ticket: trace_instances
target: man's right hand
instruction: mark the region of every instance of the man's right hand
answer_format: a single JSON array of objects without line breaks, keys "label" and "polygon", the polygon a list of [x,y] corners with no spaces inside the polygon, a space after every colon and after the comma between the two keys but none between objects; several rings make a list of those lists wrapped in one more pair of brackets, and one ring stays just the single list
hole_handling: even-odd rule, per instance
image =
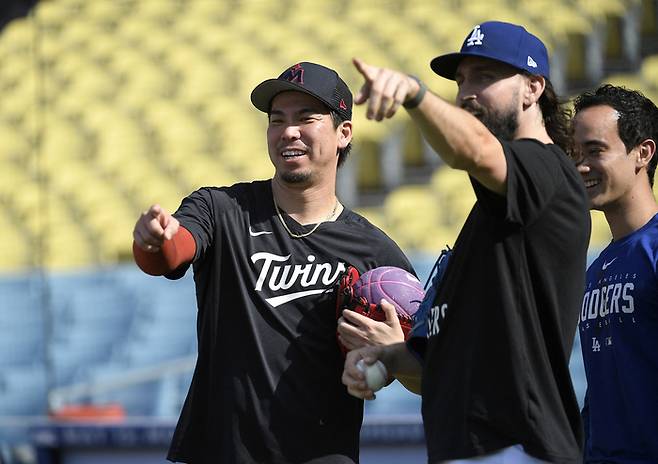
[{"label": "man's right hand", "polygon": [[136,245],[144,251],[154,253],[160,251],[161,247],[165,240],[169,240],[177,233],[180,226],[179,221],[171,215],[159,205],[155,204],[142,214],[136,223],[133,233],[133,237]]},{"label": "man's right hand", "polygon": [[364,84],[353,100],[355,104],[360,105],[367,102],[366,118],[381,121],[386,118],[392,118],[403,103],[416,95],[421,90],[418,82],[407,74],[394,70],[371,65],[355,57],[352,62],[364,79]]},{"label": "man's right hand", "polygon": [[368,365],[372,364],[381,359],[384,351],[384,346],[379,345],[377,346],[369,346],[347,352],[342,379],[342,383],[347,387],[348,393],[357,398],[370,400],[375,398],[374,392],[368,388],[366,381],[364,372],[360,370],[357,366],[358,361],[362,359]]}]

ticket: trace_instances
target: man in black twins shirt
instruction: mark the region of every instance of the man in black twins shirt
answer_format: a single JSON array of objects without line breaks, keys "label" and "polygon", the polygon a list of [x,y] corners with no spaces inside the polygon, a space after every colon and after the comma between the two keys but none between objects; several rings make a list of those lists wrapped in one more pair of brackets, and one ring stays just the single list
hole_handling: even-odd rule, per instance
[{"label": "man in black twins shirt", "polygon": [[587,196],[574,164],[563,151],[568,140],[567,119],[550,84],[548,55],[543,42],[520,26],[492,21],[476,25],[466,36],[460,52],[437,57],[430,63],[434,72],[458,83],[456,106],[430,93],[416,77],[354,61],[366,81],[355,102],[367,104],[367,117],[378,120],[393,116],[401,104],[448,166],[468,172],[477,200],[457,239],[440,282],[432,288],[416,315],[416,324],[409,342],[380,348],[367,347],[348,353],[343,379],[351,393],[363,399],[371,396],[355,363],[363,357],[369,364],[381,358],[391,374],[416,381],[416,391],[422,391],[422,412],[430,462],[525,463],[551,462],[572,463],[581,462],[582,433],[578,408],[567,365],[580,311],[590,227]]},{"label": "man in black twins shirt", "polygon": [[[352,135],[352,94],[336,72],[318,64],[303,62],[286,69],[278,78],[266,80],[255,88],[250,98],[255,107],[268,114],[267,143],[275,173],[272,179],[218,188],[202,188],[185,198],[172,216],[156,204],[141,216],[135,227],[133,252],[140,267],[149,274],[180,278],[192,264],[197,291],[199,356],[193,378],[167,458],[173,461],[193,463],[357,463],[359,436],[364,402],[349,395],[340,380],[344,361],[336,340],[337,325],[333,285],[348,263],[354,265],[361,273],[384,264],[412,270],[409,262],[394,242],[365,219],[341,205],[335,193],[337,169],[349,152]],[[393,309],[385,323],[354,315],[350,318],[353,342],[362,334],[360,347],[367,343],[393,343],[404,339]]]}]

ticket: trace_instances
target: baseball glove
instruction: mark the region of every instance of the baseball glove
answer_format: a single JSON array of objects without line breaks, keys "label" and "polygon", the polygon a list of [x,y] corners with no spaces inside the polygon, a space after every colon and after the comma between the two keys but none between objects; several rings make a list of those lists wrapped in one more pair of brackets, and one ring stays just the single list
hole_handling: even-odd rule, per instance
[{"label": "baseball glove", "polygon": [[[343,309],[348,309],[369,318],[380,322],[386,320],[386,314],[379,304],[370,303],[366,298],[355,293],[354,285],[360,277],[358,270],[350,265],[339,277],[336,282],[336,313],[337,319],[341,317]],[[409,316],[398,313],[398,318],[406,340],[413,325],[413,319]],[[338,339],[338,344],[344,356],[349,350]]]}]

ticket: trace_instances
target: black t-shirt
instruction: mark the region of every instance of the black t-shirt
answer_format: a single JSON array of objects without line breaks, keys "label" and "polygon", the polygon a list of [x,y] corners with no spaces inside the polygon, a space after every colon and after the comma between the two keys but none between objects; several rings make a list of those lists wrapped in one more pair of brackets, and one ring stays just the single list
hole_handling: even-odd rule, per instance
[{"label": "black t-shirt", "polygon": [[[192,382],[170,448],[168,460],[196,463],[294,463],[312,461],[316,463],[358,463],[359,434],[364,404],[348,394],[341,381],[344,360],[337,345],[335,298],[332,287],[347,262],[362,272],[385,264],[412,270],[410,263],[392,240],[362,217],[346,208],[336,221],[323,223],[308,237],[292,239],[275,214],[270,181],[257,181],[224,188],[202,188],[184,199],[175,216],[194,237],[198,249],[193,264],[198,306],[198,358]],[[308,232],[313,226],[302,226],[283,213],[290,229],[296,234]],[[186,271],[182,268],[169,277],[179,277]]]},{"label": "black t-shirt", "polygon": [[573,164],[558,147],[526,139],[502,143],[507,161],[507,191],[505,196],[495,194],[472,178],[477,201],[458,237],[434,303],[427,315],[427,339],[413,339],[409,345],[424,357],[422,388],[423,398],[422,409],[430,462],[478,456],[520,443],[528,454],[543,460],[562,463],[581,462],[582,437],[580,416],[568,369],[568,363],[582,299],[590,224],[587,199],[582,180]]}]

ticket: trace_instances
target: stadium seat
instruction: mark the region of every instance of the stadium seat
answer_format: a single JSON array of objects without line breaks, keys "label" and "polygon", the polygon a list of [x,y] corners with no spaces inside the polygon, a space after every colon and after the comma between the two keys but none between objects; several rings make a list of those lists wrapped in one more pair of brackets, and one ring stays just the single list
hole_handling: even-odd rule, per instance
[{"label": "stadium seat", "polygon": [[167,361],[191,355],[195,353],[195,345],[192,337],[194,330],[194,326],[191,332],[182,330],[153,330],[153,335],[148,335],[138,339],[130,339],[120,347],[120,351],[114,352],[111,359],[116,362],[121,362],[133,368],[151,366]]},{"label": "stadium seat", "polygon": [[591,216],[592,226],[590,240],[590,248],[601,249],[608,245],[611,242],[612,238],[609,226],[602,212],[591,210]]},{"label": "stadium seat", "polygon": [[452,169],[446,166],[442,166],[437,169],[432,176],[431,181],[431,189],[438,194],[439,202],[441,206],[440,211],[440,221],[444,226],[452,228],[460,228],[474,205],[476,200],[468,175],[464,172]]},{"label": "stadium seat", "polygon": [[630,89],[641,89],[646,87],[646,84],[638,74],[632,73],[616,73],[604,77],[602,83],[608,83],[613,85],[622,86],[626,87]]},{"label": "stadium seat", "polygon": [[[627,21],[636,17],[630,10],[636,8],[638,2],[631,1],[627,4],[622,0],[605,0],[601,1],[583,0],[578,0],[578,6],[591,17],[600,23],[605,31],[605,45],[604,50],[606,59],[617,60],[623,59],[628,46],[625,42],[629,39],[624,28],[631,28],[633,29],[629,32],[638,36],[637,23]],[[638,43],[637,39],[632,39]]]},{"label": "stadium seat", "polygon": [[0,416],[43,415],[47,412],[47,386],[46,371],[44,365],[38,365],[30,367],[23,367],[3,368],[0,372]]},{"label": "stadium seat", "polygon": [[70,20],[72,11],[68,8],[62,5],[62,3],[57,1],[53,2],[41,2],[37,3],[35,10],[41,22],[48,27],[60,27],[68,21]]},{"label": "stadium seat", "polygon": [[190,159],[190,163],[181,170],[180,175],[183,180],[188,187],[188,191],[192,191],[203,186],[226,186],[231,185],[237,181],[236,177],[225,168],[227,167],[222,164],[220,159],[214,160],[204,156],[198,155]]},{"label": "stadium seat", "polygon": [[[644,39],[655,29],[655,2],[646,0],[581,0],[553,2],[546,0],[526,4],[508,0],[450,0],[406,2],[395,0],[375,5],[370,1],[354,0],[340,8],[330,1],[317,1],[312,9],[300,0],[295,0],[283,7],[265,2],[226,3],[208,0],[132,2],[61,0],[38,2],[33,16],[9,22],[0,35],[0,56],[5,64],[0,71],[0,89],[5,91],[0,106],[0,174],[0,203],[10,212],[12,228],[2,236],[11,237],[18,245],[3,251],[0,263],[7,270],[35,263],[27,244],[47,228],[62,224],[45,243],[49,258],[40,261],[60,268],[95,263],[112,263],[129,257],[130,232],[139,211],[155,201],[175,210],[183,195],[203,184],[226,185],[239,180],[269,177],[273,171],[265,152],[265,119],[247,103],[253,85],[298,60],[320,61],[339,70],[355,91],[363,81],[349,61],[349,56],[359,56],[373,63],[408,70],[423,79],[433,91],[452,101],[457,90],[453,82],[434,75],[427,64],[435,55],[458,48],[469,29],[496,9],[498,19],[520,22],[538,33],[556,55],[566,54],[570,77],[583,78],[597,30],[611,27],[635,8],[642,8],[641,26]],[[381,147],[409,121],[401,117],[382,125],[365,120],[362,107],[355,109],[355,155],[363,163],[361,187],[389,189],[376,168]],[[440,226],[451,232],[463,217],[469,201],[457,196],[442,208]],[[39,217],[40,187],[35,180],[47,179],[54,198],[47,218]],[[657,95],[654,74],[649,58],[641,74],[632,74],[649,96]],[[405,166],[423,167],[427,160],[417,145],[405,151]],[[34,128],[45,121],[41,158],[35,170]],[[102,214],[93,207],[104,197],[109,204]],[[106,232],[104,225],[115,217],[116,234]],[[302,41],[287,41],[292,29],[306,38]],[[42,34],[36,61],[36,34]],[[313,27],[321,21],[328,27]],[[369,33],[354,34],[355,28]]]},{"label": "stadium seat", "polygon": [[[97,2],[84,2],[84,19],[86,19],[98,23],[117,21],[121,20],[127,14],[131,13],[130,9],[131,3],[129,2],[95,1]],[[63,3],[60,1],[52,3]]]},{"label": "stadium seat", "polygon": [[[108,331],[109,333],[113,333],[117,336],[117,340],[106,341],[101,339],[94,340],[92,335],[80,339],[79,333],[84,333],[82,328],[74,329],[74,324],[68,331],[67,335],[70,339],[64,341],[60,340],[53,343],[50,348],[49,352],[54,374],[54,382],[56,387],[71,385],[74,381],[78,372],[88,367],[100,364],[108,359],[111,352],[112,342],[120,342],[119,333]],[[103,332],[96,330],[93,335],[98,335]]]},{"label": "stadium seat", "polygon": [[232,14],[232,5],[226,2],[206,1],[201,1],[187,2],[183,15],[194,19],[196,25],[205,20],[214,25],[216,19],[226,19],[227,15]]},{"label": "stadium seat", "polygon": [[[27,137],[3,121],[0,125],[0,140],[2,140],[2,144],[0,146],[0,163],[8,163],[6,164],[24,159],[30,152],[31,147]],[[3,180],[10,177],[10,175],[2,175],[5,173],[1,174]],[[0,109],[2,104],[0,102]]]},{"label": "stadium seat", "polygon": [[38,333],[44,326],[45,320],[41,297],[36,290],[36,286],[27,279],[22,279],[13,284],[10,277],[0,276],[0,295],[3,300],[3,304],[0,310],[0,327],[8,333],[20,334],[24,331],[33,331]]},{"label": "stadium seat", "polygon": [[34,263],[33,256],[34,248],[28,245],[29,240],[29,236],[25,234],[18,224],[7,222],[0,232],[0,270],[10,270],[27,268]]},{"label": "stadium seat", "polygon": [[8,23],[2,30],[2,51],[8,53],[29,55],[32,51],[34,43],[34,34],[35,32],[34,25],[25,19],[19,19]]},{"label": "stadium seat", "polygon": [[135,17],[148,21],[151,20],[155,22],[162,22],[166,23],[179,12],[179,5],[177,2],[169,1],[142,1],[134,4],[136,8],[134,9],[133,13]]},{"label": "stadium seat", "polygon": [[73,324],[101,328],[118,331],[129,326],[133,316],[132,307],[133,302],[131,296],[113,288],[99,287],[78,288],[70,295],[62,314],[65,320]]},{"label": "stadium seat", "polygon": [[[128,416],[152,416],[157,404],[159,391],[159,381],[155,380],[134,385],[112,388],[108,391],[92,394],[89,400],[92,404],[105,405],[119,403],[123,408]],[[103,386],[104,382],[120,381],[126,373],[130,373],[132,368],[122,363],[107,363],[102,365],[81,370],[77,375],[79,380],[92,382],[99,386]]]},{"label": "stadium seat", "polygon": [[658,12],[658,6],[654,0],[640,0],[640,30],[642,38],[649,38],[658,33],[658,23],[656,20]]},{"label": "stadium seat", "polygon": [[394,238],[403,249],[424,249],[428,244],[426,239],[428,230],[435,231],[438,226],[439,208],[436,195],[426,186],[401,186],[392,191],[387,197],[384,204],[384,209],[389,230]]},{"label": "stadium seat", "polygon": [[[43,325],[30,327],[29,325],[21,327],[26,331],[15,330],[21,328],[16,322],[3,326],[3,334],[0,338],[0,370],[10,367],[17,367],[43,363],[45,356],[45,326]],[[14,331],[9,329],[13,326]]]},{"label": "stadium seat", "polygon": [[641,75],[645,82],[655,88],[658,88],[658,55],[653,55],[643,59],[640,71]]},{"label": "stadium seat", "polygon": [[587,14],[593,17],[610,16],[614,15],[619,17],[624,15],[629,6],[639,5],[640,1],[636,0],[577,0],[576,4],[578,8]]}]

